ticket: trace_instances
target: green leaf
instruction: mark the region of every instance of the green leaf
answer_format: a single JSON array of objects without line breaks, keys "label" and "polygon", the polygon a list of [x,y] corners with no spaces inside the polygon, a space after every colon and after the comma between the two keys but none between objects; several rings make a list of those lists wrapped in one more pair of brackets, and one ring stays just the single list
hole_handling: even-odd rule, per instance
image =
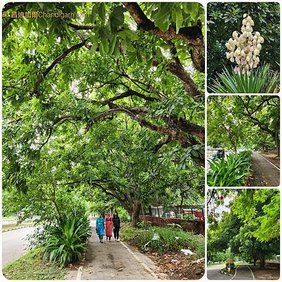
[{"label": "green leaf", "polygon": [[183,15],[181,10],[180,10],[176,12],[176,32],[178,35],[179,30],[182,26],[183,22]]},{"label": "green leaf", "polygon": [[106,14],[105,3],[101,2],[103,3],[100,3],[98,11],[98,14],[101,20],[101,24],[104,25],[105,23]]},{"label": "green leaf", "polygon": [[136,31],[131,30],[127,29],[125,30],[119,31],[118,34],[119,37],[125,39],[125,40],[128,39],[132,41],[138,40],[139,38],[138,33],[137,35]]}]

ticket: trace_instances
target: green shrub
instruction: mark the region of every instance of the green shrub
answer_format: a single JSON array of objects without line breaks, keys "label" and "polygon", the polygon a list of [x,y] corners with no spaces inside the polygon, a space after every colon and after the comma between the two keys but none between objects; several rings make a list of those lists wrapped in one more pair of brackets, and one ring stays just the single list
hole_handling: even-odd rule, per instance
[{"label": "green shrub", "polygon": [[212,187],[221,187],[226,186],[224,187],[237,186],[244,186],[246,177],[250,175],[251,151],[245,151],[238,154],[228,155],[226,160],[220,159],[210,160],[209,162],[210,168],[208,176],[208,185]]},{"label": "green shrub", "polygon": [[195,235],[190,232],[186,232],[175,228],[167,227],[150,227],[147,229],[140,229],[127,226],[122,227],[122,235],[123,239],[132,243],[140,249],[144,251],[152,251],[161,254],[168,252],[178,252],[182,249],[189,249],[194,252],[195,252],[197,257],[203,257],[205,252],[204,235]]},{"label": "green shrub", "polygon": [[86,217],[75,217],[72,215],[67,217],[59,224],[48,229],[48,233],[45,240],[43,244],[42,244],[44,251],[43,259],[53,262],[58,262],[61,266],[65,266],[70,263],[80,261],[82,256],[86,249],[86,239],[91,235],[91,231],[90,224]]},{"label": "green shrub", "polygon": [[279,74],[276,72],[271,72],[269,66],[270,65],[264,65],[260,67],[255,71],[252,71],[249,76],[246,74],[236,74],[233,69],[230,73],[225,67],[223,73],[219,74],[218,77],[210,88],[210,91],[214,93],[275,93],[279,92]]}]

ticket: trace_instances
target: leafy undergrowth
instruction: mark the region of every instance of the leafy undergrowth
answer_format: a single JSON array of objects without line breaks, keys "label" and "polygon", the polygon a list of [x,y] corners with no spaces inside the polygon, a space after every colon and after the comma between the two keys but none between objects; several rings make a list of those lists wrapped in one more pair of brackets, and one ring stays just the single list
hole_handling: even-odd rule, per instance
[{"label": "leafy undergrowth", "polygon": [[[199,279],[203,276],[205,267],[204,259],[203,259],[205,250],[204,237],[203,235],[196,235],[190,232],[186,232],[176,228],[166,227],[150,227],[142,229],[130,227],[132,226],[125,225],[122,229],[122,239],[144,252],[153,260],[157,267],[155,272],[160,279],[184,280],[185,279]],[[182,249],[190,249],[194,254],[192,255],[186,255],[180,251]]]},{"label": "leafy undergrowth", "polygon": [[186,232],[177,228],[167,227],[149,227],[145,229],[135,228],[127,225],[122,228],[122,238],[127,241],[136,246],[143,251],[149,251],[156,252],[161,255],[168,252],[177,252],[183,249],[188,249],[195,253],[194,257],[199,258],[204,257],[205,251],[204,235],[196,235],[190,232]]},{"label": "leafy undergrowth", "polygon": [[68,272],[64,269],[59,268],[56,264],[50,263],[44,263],[42,260],[42,250],[38,249],[33,249],[35,250],[30,251],[26,254],[17,260],[3,267],[3,274],[7,279],[12,280],[59,280],[63,279]]},{"label": "leafy undergrowth", "polygon": [[210,166],[210,170],[208,176],[208,185],[211,187],[220,187],[227,186],[225,187],[240,186],[244,186],[247,179],[251,173],[251,151],[244,151],[237,154],[232,154],[228,155],[226,159],[217,159],[209,161]]}]

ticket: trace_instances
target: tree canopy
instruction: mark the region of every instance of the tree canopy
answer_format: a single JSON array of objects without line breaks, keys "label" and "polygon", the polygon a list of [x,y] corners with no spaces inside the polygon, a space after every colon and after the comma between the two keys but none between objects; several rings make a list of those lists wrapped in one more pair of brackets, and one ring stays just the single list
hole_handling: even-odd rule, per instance
[{"label": "tree canopy", "polygon": [[117,3],[7,3],[2,11],[6,16],[3,21],[3,174],[4,188],[15,189],[28,193],[29,189],[36,193],[58,195],[79,187],[86,187],[84,193],[91,187],[116,198],[134,217],[138,216],[142,205],[167,199],[167,190],[179,192],[179,198],[190,190],[193,200],[203,193],[204,139],[204,46],[203,32],[204,10],[199,3]]},{"label": "tree canopy", "polygon": [[219,96],[217,97],[209,97],[208,104],[208,144],[215,147],[221,145],[229,149],[236,151],[239,147],[243,147],[251,149],[259,149],[276,148],[279,155],[280,133],[280,106],[279,97],[273,96]]},{"label": "tree canopy", "polygon": [[237,255],[242,259],[255,263],[260,259],[260,266],[264,268],[265,258],[270,258],[279,253],[280,237],[280,194],[278,190],[274,189],[263,189],[259,190],[249,189],[233,191],[226,191],[224,195],[233,194],[233,199],[229,205],[230,211],[224,213],[221,220],[216,219],[210,222],[208,233],[208,254],[211,259],[216,253],[225,251],[230,247],[233,255]]}]

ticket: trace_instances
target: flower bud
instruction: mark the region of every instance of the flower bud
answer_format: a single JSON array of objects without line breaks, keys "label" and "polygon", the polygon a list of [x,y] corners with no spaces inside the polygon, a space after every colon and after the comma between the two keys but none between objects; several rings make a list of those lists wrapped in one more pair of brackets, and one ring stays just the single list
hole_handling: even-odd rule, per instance
[{"label": "flower bud", "polygon": [[254,50],[254,55],[259,55],[260,51],[257,49]]},{"label": "flower bud", "polygon": [[260,35],[260,33],[259,32],[255,32],[255,36],[259,37]]},{"label": "flower bud", "polygon": [[235,30],[232,34],[232,35],[234,39],[238,38],[238,32],[236,31]]}]

